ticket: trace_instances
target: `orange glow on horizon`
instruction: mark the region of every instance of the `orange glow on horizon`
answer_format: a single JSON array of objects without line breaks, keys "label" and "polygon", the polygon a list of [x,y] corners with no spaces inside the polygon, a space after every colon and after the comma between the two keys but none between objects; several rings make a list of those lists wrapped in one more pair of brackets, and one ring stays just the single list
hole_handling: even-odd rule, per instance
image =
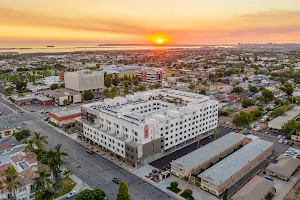
[{"label": "orange glow on horizon", "polygon": [[156,35],[151,35],[149,38],[149,40],[153,43],[158,45],[162,45],[168,43],[170,41],[168,37],[164,35],[160,34],[154,34]]}]

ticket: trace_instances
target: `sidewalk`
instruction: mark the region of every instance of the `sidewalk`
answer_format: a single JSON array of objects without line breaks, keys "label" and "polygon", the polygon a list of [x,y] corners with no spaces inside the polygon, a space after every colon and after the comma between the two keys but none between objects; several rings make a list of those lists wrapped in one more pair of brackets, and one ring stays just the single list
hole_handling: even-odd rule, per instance
[{"label": "sidewalk", "polygon": [[[89,186],[76,176],[75,175],[71,175],[70,177],[75,183],[76,181],[76,183],[75,187],[71,190],[74,191],[76,190],[81,191],[85,189],[90,189],[91,187]],[[55,200],[59,200],[64,199],[67,197],[68,193],[64,195],[55,199]]]}]

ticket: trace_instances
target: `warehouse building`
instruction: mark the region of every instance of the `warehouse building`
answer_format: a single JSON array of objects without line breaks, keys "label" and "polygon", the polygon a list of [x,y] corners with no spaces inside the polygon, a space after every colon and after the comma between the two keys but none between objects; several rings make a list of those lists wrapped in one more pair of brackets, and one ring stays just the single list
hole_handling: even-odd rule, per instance
[{"label": "warehouse building", "polygon": [[230,155],[216,164],[211,167],[197,176],[201,179],[201,188],[219,197],[225,190],[233,185],[245,175],[267,158],[273,153],[274,144],[270,142],[258,139],[256,139]]},{"label": "warehouse building", "polygon": [[231,132],[220,138],[208,144],[203,147],[196,150],[172,162],[171,163],[171,172],[172,174],[181,178],[188,177],[192,174],[197,174],[202,170],[207,168],[214,163],[220,159],[225,157],[231,153],[236,149],[243,145],[245,145],[248,140],[247,136],[233,132]]}]

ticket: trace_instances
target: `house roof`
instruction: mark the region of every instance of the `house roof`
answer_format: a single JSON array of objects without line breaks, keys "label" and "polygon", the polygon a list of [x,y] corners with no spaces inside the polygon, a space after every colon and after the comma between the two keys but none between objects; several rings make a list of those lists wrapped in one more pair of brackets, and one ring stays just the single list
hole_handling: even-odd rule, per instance
[{"label": "house roof", "polygon": [[230,198],[232,200],[257,200],[264,199],[269,192],[270,192],[273,187],[273,182],[262,177],[256,175]]},{"label": "house roof", "polygon": [[284,155],[280,155],[275,161],[269,164],[266,168],[266,170],[282,175],[286,177],[290,177],[294,172],[300,165],[300,159],[298,159]]}]

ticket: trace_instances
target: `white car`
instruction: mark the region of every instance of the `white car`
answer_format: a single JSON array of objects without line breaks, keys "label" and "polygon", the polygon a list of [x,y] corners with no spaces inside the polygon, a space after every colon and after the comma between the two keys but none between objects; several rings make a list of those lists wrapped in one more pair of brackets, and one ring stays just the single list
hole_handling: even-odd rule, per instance
[{"label": "white car", "polygon": [[286,140],[283,141],[284,144],[288,144],[288,141]]},{"label": "white car", "polygon": [[282,136],[280,135],[278,135],[277,138],[282,138]]},{"label": "white car", "polygon": [[285,139],[287,137],[283,136],[282,135],[282,139]]},{"label": "white car", "polygon": [[283,141],[285,140],[281,139],[277,142],[282,143],[283,143]]},{"label": "white car", "polygon": [[77,195],[79,192],[80,191],[76,190],[75,191],[71,191],[69,194],[68,192],[67,199],[69,199]]}]

